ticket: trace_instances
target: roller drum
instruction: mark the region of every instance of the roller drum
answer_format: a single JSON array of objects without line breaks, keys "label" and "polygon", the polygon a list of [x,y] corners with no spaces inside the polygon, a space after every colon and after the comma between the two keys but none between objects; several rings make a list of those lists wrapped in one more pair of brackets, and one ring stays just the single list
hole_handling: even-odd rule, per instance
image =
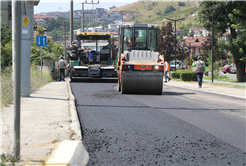
[{"label": "roller drum", "polygon": [[121,93],[124,94],[147,94],[160,95],[162,94],[163,84],[163,76],[150,75],[148,76],[140,76],[134,75],[136,76],[131,76],[127,75],[129,76],[122,76],[121,87]]}]

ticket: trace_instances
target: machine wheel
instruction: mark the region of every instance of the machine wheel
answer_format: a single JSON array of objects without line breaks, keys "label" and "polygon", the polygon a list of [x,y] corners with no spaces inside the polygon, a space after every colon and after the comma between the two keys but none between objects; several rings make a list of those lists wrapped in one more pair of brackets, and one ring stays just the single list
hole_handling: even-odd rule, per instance
[{"label": "machine wheel", "polygon": [[120,84],[121,86],[120,85],[121,89],[121,94],[125,94],[125,90],[124,92],[123,87],[122,79]]},{"label": "machine wheel", "polygon": [[153,76],[149,77],[137,76],[123,76],[121,80],[121,93],[124,94],[147,94],[158,95],[162,95],[163,85],[163,76]]},{"label": "machine wheel", "polygon": [[73,79],[72,78],[72,73],[70,73],[70,82],[73,82],[75,80]]}]

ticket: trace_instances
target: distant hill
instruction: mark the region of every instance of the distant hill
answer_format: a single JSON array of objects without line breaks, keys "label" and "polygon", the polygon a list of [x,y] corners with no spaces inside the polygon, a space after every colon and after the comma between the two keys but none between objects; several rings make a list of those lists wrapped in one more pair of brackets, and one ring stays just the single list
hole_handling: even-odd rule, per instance
[{"label": "distant hill", "polygon": [[[129,21],[137,23],[151,23],[161,25],[165,25],[168,21],[165,17],[169,18],[176,19],[185,17],[185,20],[180,24],[194,24],[198,21],[195,18],[194,13],[196,13],[198,9],[198,7],[194,5],[198,2],[194,1],[139,1],[134,3],[112,9],[112,11],[120,11],[120,12],[123,16],[124,21]],[[179,24],[181,23],[176,23]]]}]

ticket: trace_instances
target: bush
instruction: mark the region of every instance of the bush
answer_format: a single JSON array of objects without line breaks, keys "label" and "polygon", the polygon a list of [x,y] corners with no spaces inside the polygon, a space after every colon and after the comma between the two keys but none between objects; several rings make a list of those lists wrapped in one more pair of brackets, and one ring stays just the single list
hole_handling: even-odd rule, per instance
[{"label": "bush", "polygon": [[197,81],[197,77],[195,72],[191,70],[176,70],[176,71],[171,73],[173,79],[174,78],[180,79],[180,78],[184,81]]},{"label": "bush", "polygon": [[185,3],[186,2],[180,2],[179,0],[178,5],[179,6],[186,6]]},{"label": "bush", "polygon": [[172,78],[176,78],[179,79],[181,74],[184,70],[177,70],[171,73]]},{"label": "bush", "polygon": [[189,71],[181,73],[181,75],[180,76],[183,81],[197,81],[197,77],[195,72],[190,70]]}]

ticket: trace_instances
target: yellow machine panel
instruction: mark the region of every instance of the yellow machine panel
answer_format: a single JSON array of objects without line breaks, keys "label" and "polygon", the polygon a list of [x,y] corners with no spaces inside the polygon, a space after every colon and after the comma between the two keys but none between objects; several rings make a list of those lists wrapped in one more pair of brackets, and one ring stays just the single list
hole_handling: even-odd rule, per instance
[{"label": "yellow machine panel", "polygon": [[101,32],[83,32],[81,33],[76,34],[78,35],[111,35],[111,33]]}]

